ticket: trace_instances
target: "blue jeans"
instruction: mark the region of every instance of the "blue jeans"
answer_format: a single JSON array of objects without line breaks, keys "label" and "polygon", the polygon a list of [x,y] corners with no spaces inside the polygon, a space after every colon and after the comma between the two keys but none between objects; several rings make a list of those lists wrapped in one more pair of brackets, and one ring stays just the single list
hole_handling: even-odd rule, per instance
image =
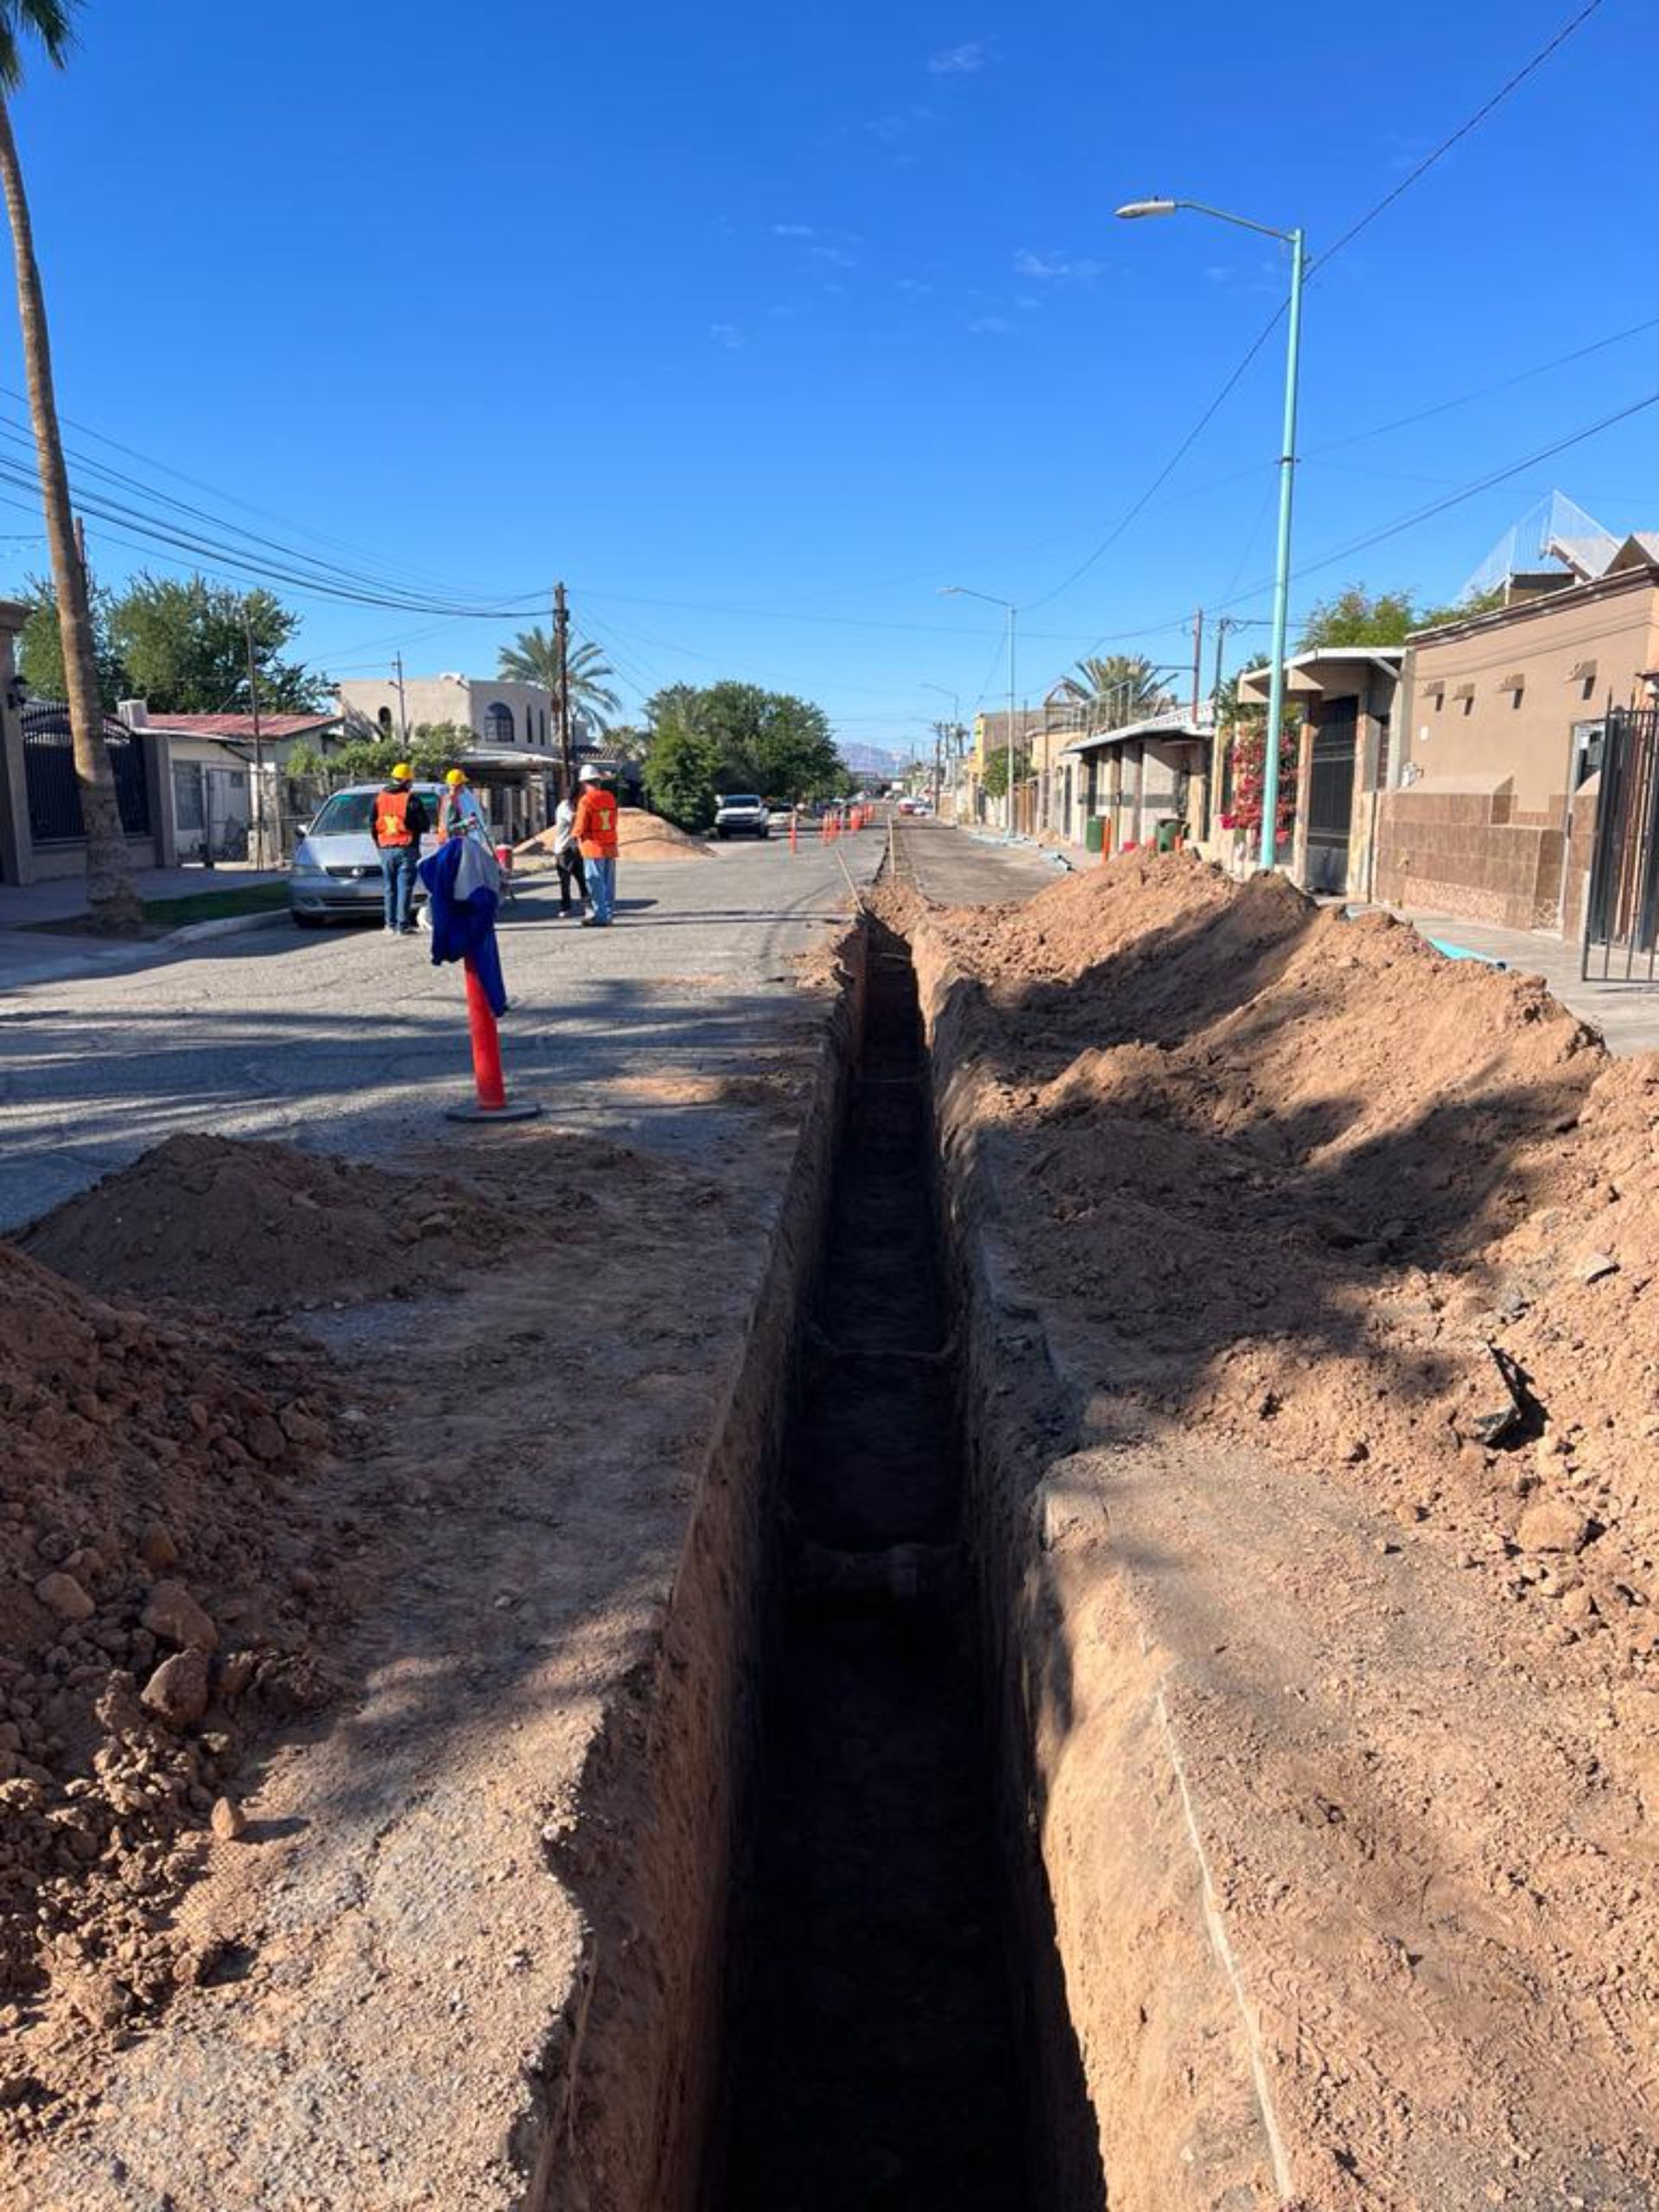
[{"label": "blue jeans", "polygon": [[380,855],[384,876],[385,918],[386,927],[402,930],[410,923],[418,855],[414,843],[403,847],[383,848]]},{"label": "blue jeans", "polygon": [[612,856],[604,858],[586,857],[583,863],[592,918],[597,925],[608,925],[612,919],[614,905],[616,859]]}]

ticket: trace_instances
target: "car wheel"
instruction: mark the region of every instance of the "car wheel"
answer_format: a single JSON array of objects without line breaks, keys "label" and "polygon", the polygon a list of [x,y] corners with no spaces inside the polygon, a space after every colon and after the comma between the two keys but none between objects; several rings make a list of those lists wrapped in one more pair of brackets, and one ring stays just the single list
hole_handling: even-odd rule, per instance
[{"label": "car wheel", "polygon": [[715,832],[716,842],[723,842],[727,841],[728,832],[723,829],[717,829]]},{"label": "car wheel", "polygon": [[290,910],[290,918],[296,927],[302,930],[315,928],[320,925],[321,918],[303,913],[296,910]]},{"label": "car wheel", "polygon": [[769,841],[771,831],[768,827],[760,830],[758,833],[760,840],[763,842]]}]

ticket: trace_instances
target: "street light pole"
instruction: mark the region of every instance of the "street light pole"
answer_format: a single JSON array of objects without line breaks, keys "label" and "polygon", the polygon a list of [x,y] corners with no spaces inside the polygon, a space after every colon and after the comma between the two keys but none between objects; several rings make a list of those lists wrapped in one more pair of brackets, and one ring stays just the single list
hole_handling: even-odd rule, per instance
[{"label": "street light pole", "polygon": [[1125,220],[1166,215],[1185,209],[1277,239],[1290,245],[1292,257],[1282,440],[1280,459],[1280,490],[1268,733],[1264,750],[1261,866],[1270,870],[1276,863],[1280,748],[1285,695],[1285,659],[1287,635],[1293,501],[1302,298],[1306,270],[1306,234],[1300,227],[1286,232],[1192,200],[1155,199],[1128,203],[1116,212]]},{"label": "street light pole", "polygon": [[1007,619],[1008,712],[1005,837],[1011,842],[1014,832],[1014,774],[1015,753],[1015,672],[1017,606],[1005,600],[969,588],[952,585],[939,588],[941,595],[967,595],[1004,608]]},{"label": "street light pole", "polygon": [[[925,681],[921,686],[952,701],[952,719],[950,727],[950,741],[953,746],[957,745],[960,727],[960,693],[952,690]],[[943,794],[942,757],[944,740],[935,726],[935,764],[933,804],[936,817],[941,812]]]}]

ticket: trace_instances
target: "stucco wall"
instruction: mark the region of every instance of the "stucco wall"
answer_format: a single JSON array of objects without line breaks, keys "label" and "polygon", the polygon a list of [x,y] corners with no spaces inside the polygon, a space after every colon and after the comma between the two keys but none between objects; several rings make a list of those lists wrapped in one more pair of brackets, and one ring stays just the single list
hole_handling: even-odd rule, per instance
[{"label": "stucco wall", "polygon": [[[1402,754],[1428,784],[1482,777],[1509,779],[1512,794],[1511,821],[1564,829],[1573,726],[1600,716],[1607,702],[1629,703],[1659,654],[1659,594],[1646,572],[1613,587],[1592,587],[1509,610],[1502,619],[1426,636],[1416,645]],[[1572,671],[1592,661],[1594,676],[1573,679]],[[1523,678],[1519,692],[1499,690],[1507,678]],[[1472,698],[1457,698],[1459,688],[1472,685]]]}]

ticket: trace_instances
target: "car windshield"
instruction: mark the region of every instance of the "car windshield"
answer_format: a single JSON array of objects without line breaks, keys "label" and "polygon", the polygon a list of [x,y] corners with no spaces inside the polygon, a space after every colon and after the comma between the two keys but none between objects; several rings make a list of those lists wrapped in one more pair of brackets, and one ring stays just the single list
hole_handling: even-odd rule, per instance
[{"label": "car windshield", "polygon": [[760,808],[763,803],[759,795],[750,794],[727,795],[720,803],[726,808]]},{"label": "car windshield", "polygon": [[[328,798],[312,823],[308,834],[313,836],[368,835],[376,791],[353,791],[336,792]],[[429,811],[432,793],[423,791],[418,793],[428,804]]]}]

